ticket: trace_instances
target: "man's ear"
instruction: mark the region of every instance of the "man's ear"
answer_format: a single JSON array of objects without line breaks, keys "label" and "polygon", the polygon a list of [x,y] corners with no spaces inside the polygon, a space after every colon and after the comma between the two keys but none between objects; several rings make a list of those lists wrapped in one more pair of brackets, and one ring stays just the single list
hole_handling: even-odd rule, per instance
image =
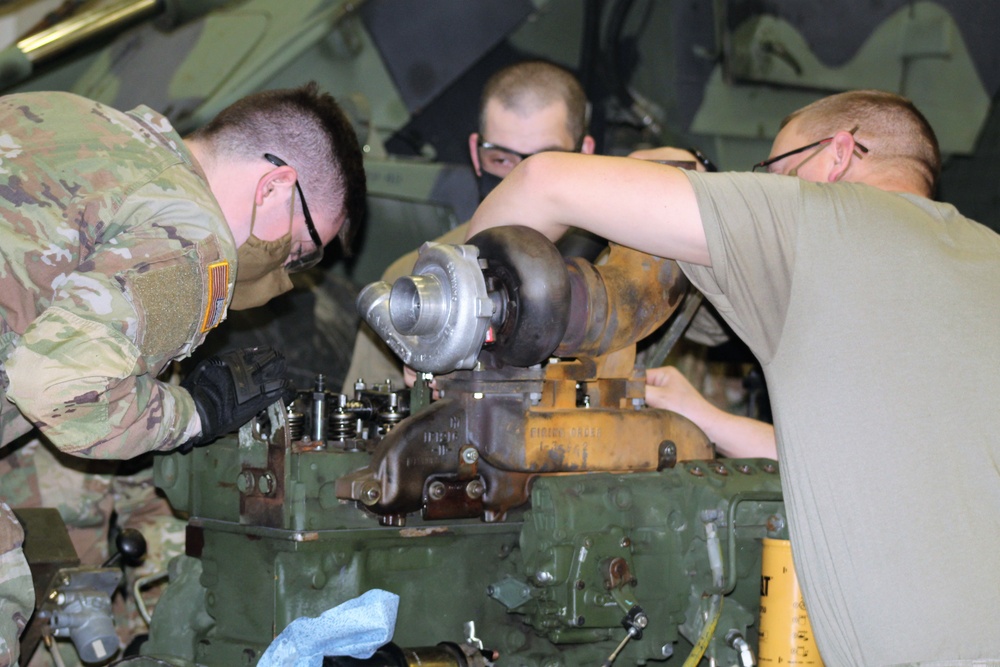
[{"label": "man's ear", "polygon": [[291,195],[290,190],[294,188],[297,177],[297,173],[293,167],[287,165],[273,168],[261,176],[258,182],[255,193],[255,202],[259,207],[276,195],[282,195],[278,201],[288,202],[286,197]]},{"label": "man's ear", "polygon": [[592,136],[586,135],[583,139],[581,144],[581,148],[580,152],[583,154],[594,154],[596,146],[596,143]]},{"label": "man's ear", "polygon": [[844,177],[850,166],[855,152],[856,141],[851,133],[846,131],[839,131],[833,136],[831,148],[834,156],[834,161],[828,174],[827,178],[829,182],[835,182],[840,180]]},{"label": "man's ear", "polygon": [[480,161],[479,163],[478,144],[480,136],[479,134],[474,132],[470,134],[468,140],[470,157],[476,176],[482,176]]}]

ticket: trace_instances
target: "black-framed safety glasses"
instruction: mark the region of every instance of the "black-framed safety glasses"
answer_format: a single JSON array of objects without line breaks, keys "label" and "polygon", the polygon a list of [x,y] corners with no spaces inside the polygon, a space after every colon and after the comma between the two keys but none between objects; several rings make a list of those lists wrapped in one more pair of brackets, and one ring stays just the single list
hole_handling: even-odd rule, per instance
[{"label": "black-framed safety glasses", "polygon": [[[752,166],[752,171],[756,172],[759,169],[766,169],[771,165],[786,158],[818,147],[818,150],[798,164],[796,167],[789,171],[786,175],[795,176],[800,167],[817,154],[831,142],[835,137],[831,136],[771,158],[766,159]],[[868,148],[855,141],[855,155],[860,158],[865,154],[869,152]],[[856,125],[848,132],[853,136],[860,127]],[[860,155],[857,151],[861,151]]]},{"label": "black-framed safety glasses", "polygon": [[[313,267],[322,260],[324,253],[324,246],[310,214],[299,180],[296,178],[295,185],[299,195],[307,230],[314,245],[310,248],[307,244],[300,241],[294,241],[285,268],[287,272],[292,273],[304,270]],[[265,153],[264,158],[272,164],[278,167],[289,166],[285,161],[269,153]]]},{"label": "black-framed safety glasses", "polygon": [[477,147],[481,169],[491,174],[503,178],[521,162],[531,156],[543,152],[579,152],[582,146],[578,146],[571,151],[556,148],[546,149],[532,153],[523,153],[491,142],[485,141],[480,137],[477,141]]}]

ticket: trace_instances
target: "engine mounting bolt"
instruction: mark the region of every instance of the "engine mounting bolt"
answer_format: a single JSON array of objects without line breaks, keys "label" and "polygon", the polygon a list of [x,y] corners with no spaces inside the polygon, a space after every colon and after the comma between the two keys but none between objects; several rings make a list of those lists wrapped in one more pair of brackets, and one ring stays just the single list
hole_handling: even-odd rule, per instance
[{"label": "engine mounting bolt", "polygon": [[237,487],[240,492],[245,494],[250,492],[256,485],[253,473],[249,471],[243,471],[238,475],[237,482]]},{"label": "engine mounting bolt", "polygon": [[446,488],[443,482],[439,481],[435,481],[430,484],[428,488],[428,495],[433,501],[441,500],[446,495]]},{"label": "engine mounting bolt", "polygon": [[663,440],[658,447],[658,470],[671,469],[677,464],[677,446],[672,440]]},{"label": "engine mounting bolt", "polygon": [[381,496],[381,491],[377,483],[370,482],[363,487],[360,498],[361,502],[367,505],[372,505],[378,502]]},{"label": "engine mounting bolt", "polygon": [[469,498],[476,499],[480,498],[484,493],[485,487],[482,481],[478,479],[469,481],[466,487],[466,493]]},{"label": "engine mounting bolt", "polygon": [[258,489],[262,494],[267,495],[271,494],[276,489],[276,480],[273,474],[269,471],[258,477]]}]

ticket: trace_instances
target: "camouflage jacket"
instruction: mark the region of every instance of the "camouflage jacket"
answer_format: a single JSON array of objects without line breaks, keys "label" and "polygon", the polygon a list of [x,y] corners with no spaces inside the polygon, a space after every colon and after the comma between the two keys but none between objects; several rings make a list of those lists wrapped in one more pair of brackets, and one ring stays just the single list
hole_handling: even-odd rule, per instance
[{"label": "camouflage jacket", "polygon": [[193,402],[187,391],[155,379],[171,360],[186,357],[225,316],[235,277],[236,245],[203,172],[166,119],[144,106],[125,113],[67,93],[29,93],[0,97],[0,383],[0,435],[5,443],[17,434],[17,414],[8,399],[61,450],[84,457],[128,459],[149,450],[173,448],[200,430]]}]

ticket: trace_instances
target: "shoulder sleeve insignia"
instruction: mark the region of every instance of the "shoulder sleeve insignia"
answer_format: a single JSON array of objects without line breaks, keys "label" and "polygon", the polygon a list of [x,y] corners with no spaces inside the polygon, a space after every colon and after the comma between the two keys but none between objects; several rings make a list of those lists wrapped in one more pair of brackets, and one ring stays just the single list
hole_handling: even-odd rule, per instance
[{"label": "shoulder sleeve insignia", "polygon": [[208,265],[207,269],[208,277],[206,284],[207,293],[205,302],[206,306],[200,330],[202,334],[214,328],[221,322],[226,310],[226,304],[228,297],[229,273],[229,261],[221,260]]}]

